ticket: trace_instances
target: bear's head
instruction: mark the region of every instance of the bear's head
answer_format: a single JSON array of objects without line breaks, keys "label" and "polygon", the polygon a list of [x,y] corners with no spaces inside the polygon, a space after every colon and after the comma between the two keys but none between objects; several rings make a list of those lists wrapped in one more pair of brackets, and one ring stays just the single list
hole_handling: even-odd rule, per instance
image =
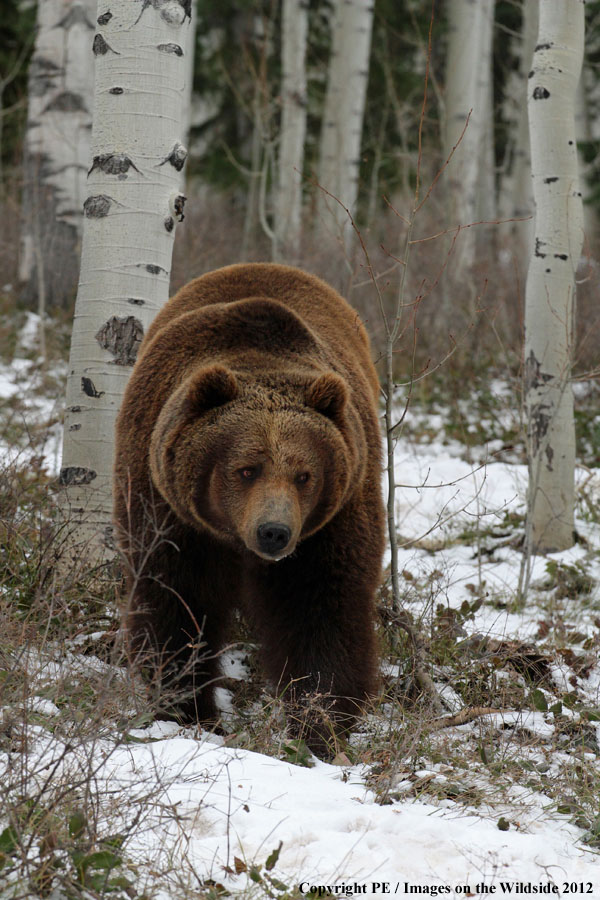
[{"label": "bear's head", "polygon": [[354,484],[365,457],[364,434],[360,421],[352,406],[344,380],[332,371],[276,383],[257,381],[218,364],[195,371],[166,401],[153,431],[150,453],[152,476],[156,486],[178,516],[192,527],[209,529],[215,535],[270,561],[281,559],[293,552],[298,542],[326,524],[342,506]]}]

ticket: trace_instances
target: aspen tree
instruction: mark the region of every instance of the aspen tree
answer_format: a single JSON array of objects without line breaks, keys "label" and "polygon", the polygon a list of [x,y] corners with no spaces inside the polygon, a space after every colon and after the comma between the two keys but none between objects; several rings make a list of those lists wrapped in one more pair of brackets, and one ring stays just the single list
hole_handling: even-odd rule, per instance
[{"label": "aspen tree", "polygon": [[183,218],[184,197],[180,192],[181,172],[188,154],[180,139],[184,122],[183,103],[185,92],[187,39],[190,32],[191,0],[99,0],[96,31],[92,46],[96,62],[92,158],[88,173],[81,269],[70,354],[61,478],[63,511],[70,527],[68,561],[81,556],[98,562],[112,555],[112,473],[114,425],[124,388],[145,330],[168,296],[175,223]]},{"label": "aspen tree", "polygon": [[[497,218],[497,203],[495,179],[494,91],[492,62],[494,14],[495,2],[483,4],[482,11],[481,58],[479,66],[478,104],[481,103],[483,112],[478,163],[476,219],[491,222]],[[479,231],[480,238],[486,241],[490,241],[490,235]]]},{"label": "aspen tree", "polygon": [[25,153],[19,279],[26,302],[37,298],[40,312],[48,305],[65,305],[71,300],[76,282],[83,217],[82,210],[89,157],[93,98],[93,69],[89,59],[94,30],[94,19],[97,0],[40,0],[37,9],[36,40],[29,70],[28,109],[24,148]]},{"label": "aspen tree", "polygon": [[[493,117],[488,113],[491,100],[490,77],[492,34],[494,18],[494,0],[450,0],[448,11],[449,42],[446,75],[444,143],[446,156],[451,157],[446,174],[448,193],[448,226],[468,225],[479,219],[479,188],[483,182],[486,159],[485,129],[491,127]],[[463,272],[473,264],[475,257],[475,229],[465,229],[456,244],[452,263],[455,279],[460,280]]]},{"label": "aspen tree", "polygon": [[282,19],[282,56],[281,123],[278,164],[278,181],[275,208],[275,256],[289,262],[297,261],[299,254],[302,206],[302,174],[306,125],[306,71],[305,64],[308,23],[308,6],[305,0],[283,0]]},{"label": "aspen tree", "polygon": [[[318,175],[319,184],[354,214],[358,192],[361,140],[368,78],[373,14],[373,3],[369,0],[337,0],[334,13],[332,45],[328,70],[327,88],[321,133]],[[329,229],[332,214],[338,231],[349,229],[348,217],[343,208],[321,191],[318,200],[318,215],[321,228]]]},{"label": "aspen tree", "polygon": [[515,238],[514,245],[520,257],[524,272],[528,262],[532,244],[534,225],[533,219],[534,205],[531,172],[531,159],[527,102],[529,78],[538,29],[538,10],[536,1],[522,4],[522,23],[518,49],[518,69],[508,81],[506,91],[506,116],[510,130],[508,142],[510,159],[508,168],[501,180],[499,204],[501,218],[514,218],[523,220],[512,223],[511,230]]},{"label": "aspen tree", "polygon": [[584,37],[584,0],[540,0],[538,37],[529,82],[528,101],[534,198],[536,207],[534,244],[527,277],[525,321],[524,398],[528,431],[529,488],[528,501],[528,548],[537,553],[565,549],[573,544],[575,442],[571,380],[575,276],[583,242],[583,211],[579,185],[574,115],[576,91],[582,64]]}]

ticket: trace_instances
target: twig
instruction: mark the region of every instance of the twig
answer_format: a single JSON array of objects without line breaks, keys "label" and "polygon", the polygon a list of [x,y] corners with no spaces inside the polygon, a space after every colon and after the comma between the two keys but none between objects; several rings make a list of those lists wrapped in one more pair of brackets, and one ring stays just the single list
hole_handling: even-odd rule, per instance
[{"label": "twig", "polygon": [[436,731],[441,729],[463,725],[483,716],[499,714],[507,711],[490,707],[465,707],[457,713],[453,715],[444,716],[433,721],[425,726],[426,730],[431,731]]}]

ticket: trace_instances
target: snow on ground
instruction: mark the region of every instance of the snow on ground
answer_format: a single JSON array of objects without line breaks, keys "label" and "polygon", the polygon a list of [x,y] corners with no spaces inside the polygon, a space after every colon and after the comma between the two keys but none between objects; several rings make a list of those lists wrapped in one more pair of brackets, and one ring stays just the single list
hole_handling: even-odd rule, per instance
[{"label": "snow on ground", "polygon": [[[176,898],[186,886],[212,879],[234,893],[252,888],[258,897],[269,891],[250,877],[251,865],[262,866],[282,841],[280,854],[270,874],[301,895],[354,894],[382,895],[436,894],[481,897],[496,893],[600,897],[600,867],[597,853],[581,843],[581,832],[548,796],[516,787],[509,808],[506,797],[470,808],[447,797],[424,799],[413,794],[381,806],[368,785],[368,767],[331,765],[318,761],[309,769],[253,752],[224,746],[221,739],[158,722],[129,734],[136,742],[119,745],[104,739],[80,751],[98,763],[94,779],[99,797],[127,797],[129,803],[99,812],[114,821],[136,807],[142,822],[127,843],[127,858],[155,871],[167,872],[157,898]],[[474,614],[469,630],[501,639],[511,636],[533,641],[539,625],[540,608],[517,611],[508,601],[518,585],[522,554],[503,538],[509,514],[524,514],[525,466],[496,460],[487,447],[470,454],[484,463],[466,461],[463,444],[431,437],[425,442],[406,437],[398,441],[396,459],[398,523],[403,542],[399,563],[410,583],[436,576],[442,601],[455,609],[481,588],[494,602],[484,603]],[[37,370],[28,360],[18,358],[0,370],[0,402],[24,400],[18,414],[36,425],[55,416],[55,403],[33,391]],[[553,732],[552,718],[540,712],[497,713],[499,728],[524,727],[543,738]],[[59,738],[41,727],[32,729],[34,763],[49,767],[64,748]],[[60,451],[59,430],[52,426],[42,447],[48,473],[57,473]],[[581,544],[552,559],[572,565],[585,556]],[[533,559],[531,583],[546,578],[548,560]],[[589,675],[588,696],[598,702],[600,682],[597,668]],[[598,533],[588,521],[579,519],[577,529],[598,545]],[[496,548],[482,559],[476,552],[484,531]],[[582,615],[582,627],[587,628],[598,600],[596,581],[588,615]],[[474,731],[471,723],[450,730],[457,741]],[[445,779],[443,765],[415,775]],[[41,701],[35,711],[52,717],[54,704]],[[511,815],[510,830],[500,830],[497,823],[501,814]],[[474,532],[469,542],[453,543],[453,538],[466,530]],[[3,444],[0,457],[9,462],[14,451]],[[270,885],[271,896],[283,896],[283,888]],[[442,425],[431,415],[428,426],[434,431]],[[581,470],[577,477],[588,480],[596,474]],[[600,564],[595,561],[593,577],[600,578]]]},{"label": "snow on ground", "polygon": [[[11,432],[14,438],[11,442],[5,437],[0,437],[0,465],[35,465],[42,457],[48,475],[58,475],[62,450],[62,427],[58,419],[62,417],[62,409],[64,402],[64,389],[52,396],[44,392],[44,373],[37,358],[32,358],[39,326],[39,316],[28,311],[25,322],[19,333],[17,343],[17,355],[8,363],[0,363],[0,415],[1,435]],[[50,374],[57,383],[62,384],[67,367],[62,363],[57,363]]]},{"label": "snow on ground", "polygon": [[[485,896],[495,886],[499,893],[501,882],[557,886],[559,895],[566,895],[562,883],[575,881],[593,884],[592,898],[600,896],[598,857],[575,846],[577,829],[565,822],[565,816],[545,814],[542,804],[523,829],[500,831],[495,822],[464,810],[449,800],[438,806],[415,800],[380,806],[366,787],[361,767],[343,769],[319,761],[311,770],[255,753],[213,745],[211,737],[203,741],[180,735],[176,726],[158,723],[133,733],[140,739],[153,742],[115,747],[101,741],[95,749],[96,759],[107,758],[94,774],[98,795],[128,796],[129,806],[146,805],[140,825],[126,847],[133,863],[151,860],[155,870],[172,871],[159,897],[173,897],[192,884],[191,872],[221,884],[233,892],[248,888],[249,869],[262,866],[282,841],[281,852],[271,876],[307,895],[322,886],[334,892],[376,895],[411,893],[407,885],[437,887],[453,895]],[[62,745],[40,730],[38,767],[52,767],[63,751]],[[244,864],[244,870],[235,875],[236,858]]]}]

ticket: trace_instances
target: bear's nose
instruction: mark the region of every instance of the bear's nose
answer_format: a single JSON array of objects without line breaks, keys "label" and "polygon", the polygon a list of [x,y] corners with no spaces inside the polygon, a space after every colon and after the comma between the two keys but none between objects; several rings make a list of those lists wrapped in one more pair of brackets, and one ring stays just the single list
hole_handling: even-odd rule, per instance
[{"label": "bear's nose", "polygon": [[284,524],[275,522],[269,522],[259,526],[257,530],[258,545],[261,552],[272,556],[276,556],[281,553],[289,543],[291,535],[291,531],[289,527]]}]

